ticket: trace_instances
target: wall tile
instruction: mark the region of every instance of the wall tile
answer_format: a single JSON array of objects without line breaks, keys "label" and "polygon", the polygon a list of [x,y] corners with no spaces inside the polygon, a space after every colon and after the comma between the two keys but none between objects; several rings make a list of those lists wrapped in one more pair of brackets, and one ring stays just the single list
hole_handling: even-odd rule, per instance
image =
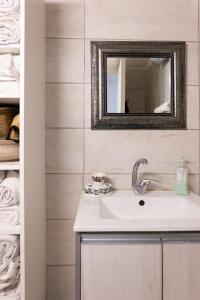
[{"label": "wall tile", "polygon": [[[190,173],[195,174],[199,173],[199,132],[194,130],[182,130],[178,131],[168,130],[145,131],[145,130],[138,131],[134,130],[128,131],[93,131],[86,128],[85,135],[85,172],[90,173],[96,171],[100,171],[110,173],[131,173],[134,161],[141,157],[145,157],[149,159],[149,166],[142,166],[144,172],[146,171],[156,173],[173,173],[177,161],[183,154],[189,162]],[[188,147],[185,146],[187,143]]]},{"label": "wall tile", "polygon": [[85,84],[85,128],[90,128],[91,126],[91,84]]},{"label": "wall tile", "polygon": [[200,195],[200,176],[198,175],[189,175],[189,188],[192,192],[197,194]]},{"label": "wall tile", "polygon": [[46,0],[46,37],[69,38],[80,38],[84,36],[84,0]]},{"label": "wall tile", "polygon": [[49,266],[51,267],[47,267],[47,293],[46,300],[75,300],[75,270],[74,266]]},{"label": "wall tile", "polygon": [[83,169],[83,131],[80,129],[46,129],[46,167],[48,173],[82,173]]},{"label": "wall tile", "polygon": [[80,83],[84,82],[84,39],[47,39],[46,44],[46,82],[63,82],[76,83]]},{"label": "wall tile", "polygon": [[197,86],[187,86],[186,89],[187,110],[187,128],[190,129],[199,129],[199,87]]},{"label": "wall tile", "polygon": [[82,190],[82,174],[48,174],[46,179],[47,189],[46,187],[47,197],[47,219],[73,219],[75,218]]},{"label": "wall tile", "polygon": [[73,230],[73,223],[75,222],[68,220],[48,220],[47,223],[47,265],[61,265],[74,264],[75,260],[74,255],[75,257],[75,236]]},{"label": "wall tile", "polygon": [[198,71],[198,43],[187,43],[186,54],[186,84],[189,85],[197,85],[199,84]]},{"label": "wall tile", "polygon": [[46,190],[47,194],[47,219],[73,219],[75,218],[82,190],[82,174],[48,174],[46,180],[46,186],[47,186]]},{"label": "wall tile", "polygon": [[[164,174],[146,173],[142,173],[138,175],[142,177],[143,178],[147,178],[151,179],[151,183],[148,189],[153,190],[171,190],[175,178],[175,174]],[[132,174],[107,174],[106,178],[106,182],[108,182],[112,184],[113,189],[120,190],[132,190]],[[199,194],[199,175],[189,175],[189,189],[193,192]],[[85,174],[84,177],[84,184],[91,182],[91,174]]]},{"label": "wall tile", "polygon": [[90,83],[91,81],[91,58],[90,41],[92,40],[88,39],[85,39],[85,83]]},{"label": "wall tile", "polygon": [[46,87],[46,127],[52,127],[83,128],[83,116],[84,94],[84,84],[47,84]]},{"label": "wall tile", "polygon": [[136,1],[128,0],[123,1],[119,0],[112,0],[108,1],[104,0],[85,0],[85,9],[86,13],[85,18],[85,33],[87,38],[105,38],[128,39],[163,40],[176,40],[197,41],[198,37],[198,0],[179,0],[175,1],[171,0],[155,0],[150,2],[147,0],[134,0]]}]

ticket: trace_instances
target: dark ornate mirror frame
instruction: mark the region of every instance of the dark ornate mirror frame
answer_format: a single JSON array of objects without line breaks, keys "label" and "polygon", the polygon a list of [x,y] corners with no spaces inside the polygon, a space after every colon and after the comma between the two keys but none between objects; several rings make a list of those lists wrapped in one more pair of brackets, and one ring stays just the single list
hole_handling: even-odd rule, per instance
[{"label": "dark ornate mirror frame", "polygon": [[[91,128],[94,129],[186,129],[186,115],[185,92],[185,42],[143,42],[121,41],[91,41],[91,74],[92,78],[91,91],[92,98],[91,117]],[[107,113],[107,58],[116,56],[125,57],[165,57],[171,59],[171,97],[172,109],[171,113],[131,113],[127,114],[113,113]]]}]

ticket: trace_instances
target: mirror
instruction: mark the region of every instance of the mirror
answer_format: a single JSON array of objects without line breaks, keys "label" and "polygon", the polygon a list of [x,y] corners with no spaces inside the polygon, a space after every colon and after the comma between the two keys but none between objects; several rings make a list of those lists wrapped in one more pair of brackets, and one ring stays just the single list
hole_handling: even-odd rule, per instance
[{"label": "mirror", "polygon": [[185,95],[184,91],[185,81],[184,67],[185,63],[185,42],[136,42],[96,41],[91,43],[92,73],[92,129],[154,129],[169,128],[173,129],[180,128],[186,128],[185,119]]},{"label": "mirror", "polygon": [[171,113],[171,97],[170,93],[171,89],[171,58],[147,57],[138,58],[132,57],[107,57],[107,113],[126,113],[124,114],[133,113]]}]

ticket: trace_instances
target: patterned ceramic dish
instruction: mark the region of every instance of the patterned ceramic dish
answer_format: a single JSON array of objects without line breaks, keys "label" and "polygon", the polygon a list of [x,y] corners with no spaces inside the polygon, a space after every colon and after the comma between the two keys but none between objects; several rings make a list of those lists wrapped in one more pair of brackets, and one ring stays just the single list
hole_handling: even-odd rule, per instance
[{"label": "patterned ceramic dish", "polygon": [[104,195],[110,193],[112,189],[112,185],[108,183],[105,183],[100,186],[101,187],[96,187],[94,184],[90,183],[86,185],[85,185],[84,189],[86,194],[95,195]]}]

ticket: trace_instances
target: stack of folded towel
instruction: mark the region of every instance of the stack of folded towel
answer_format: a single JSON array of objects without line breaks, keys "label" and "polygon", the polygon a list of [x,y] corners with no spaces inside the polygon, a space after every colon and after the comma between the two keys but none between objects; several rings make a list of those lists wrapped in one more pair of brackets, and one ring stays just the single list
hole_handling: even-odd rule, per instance
[{"label": "stack of folded towel", "polygon": [[0,5],[0,44],[3,45],[14,44],[19,43],[20,39],[20,35],[19,16],[20,0],[1,0]]},{"label": "stack of folded towel", "polygon": [[19,62],[19,55],[5,54],[1,54],[0,57],[0,82],[3,82],[14,81],[18,82],[20,77]]},{"label": "stack of folded towel", "polygon": [[0,235],[0,300],[2,296],[7,296],[9,300],[11,296],[15,299],[20,299],[19,289],[20,271],[20,244],[19,237],[16,235]]},{"label": "stack of folded towel", "polygon": [[0,185],[0,225],[18,225],[20,222],[19,204],[20,200],[19,189],[19,176],[17,172],[13,171],[8,171],[6,178],[3,181]]}]

